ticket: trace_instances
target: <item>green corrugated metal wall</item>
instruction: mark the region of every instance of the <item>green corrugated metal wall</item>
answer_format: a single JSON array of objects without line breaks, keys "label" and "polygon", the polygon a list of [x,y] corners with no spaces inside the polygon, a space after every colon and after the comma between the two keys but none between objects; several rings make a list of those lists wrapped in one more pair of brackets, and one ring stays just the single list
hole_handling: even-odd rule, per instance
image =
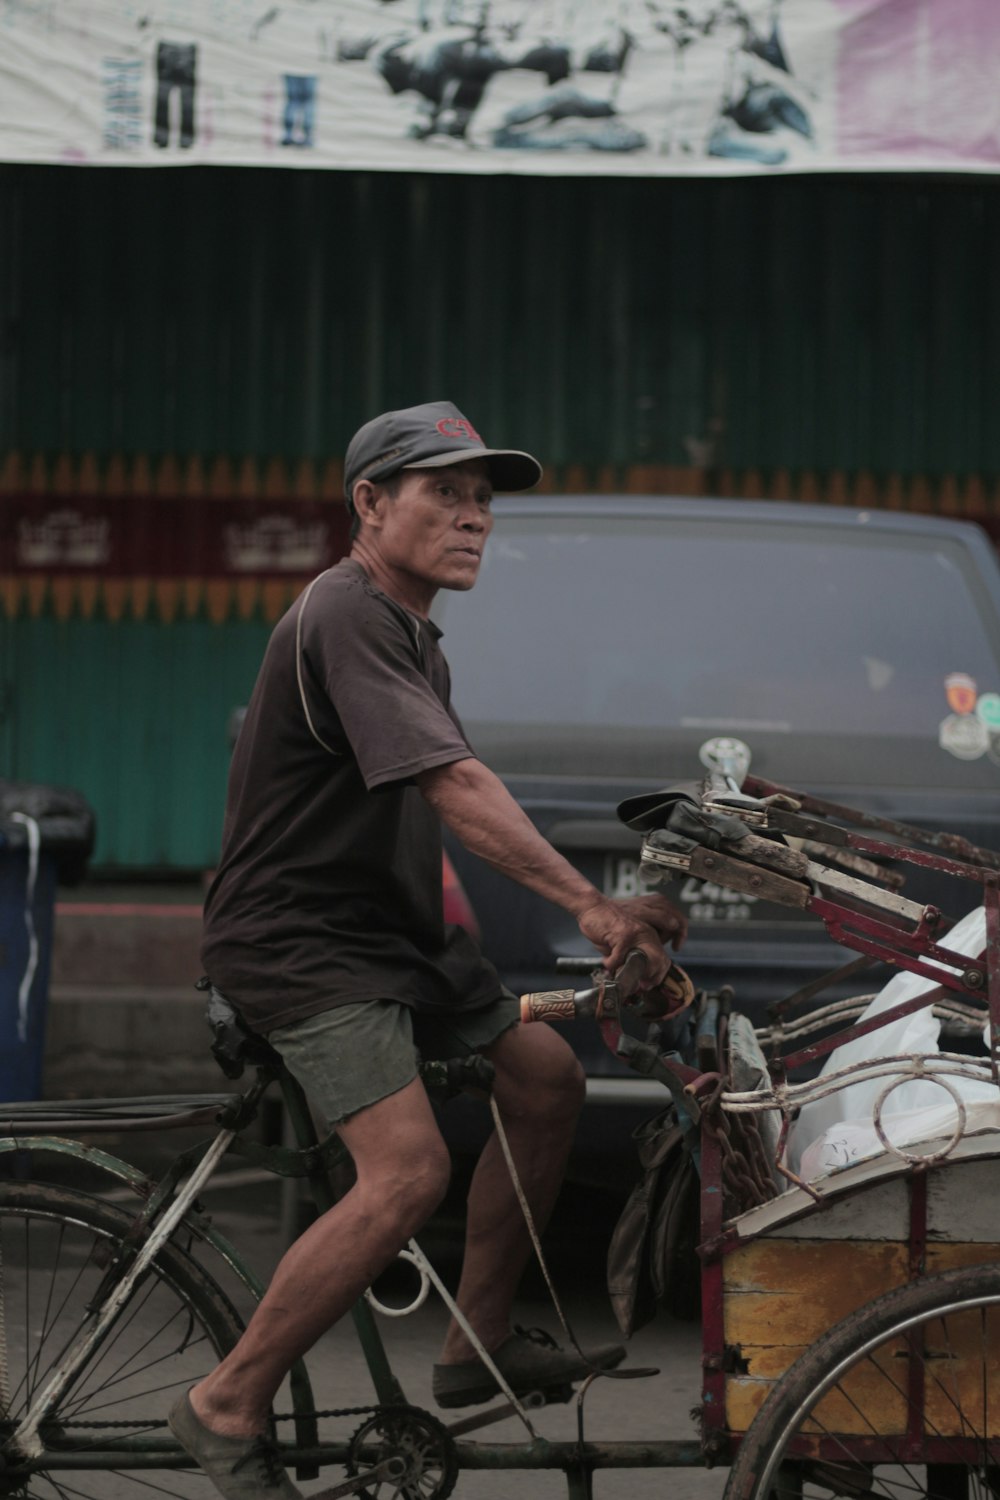
[{"label": "green corrugated metal wall", "polygon": [[[990,178],[691,180],[543,179],[211,169],[116,170],[0,167],[0,489],[117,485],[155,482],[166,463],[179,473],[238,475],[241,494],[268,482],[313,494],[357,424],[383,407],[446,394],[463,406],[490,441],[529,447],[555,467],[556,486],[742,488],[821,494],[864,471],[877,499],[912,483],[932,505],[941,483],[973,481],[992,512],[1000,459],[1000,192]],[[5,682],[0,714],[1,773],[80,786],[98,809],[101,865],[197,867],[213,862],[221,819],[228,710],[247,696],[268,629],[263,620],[55,619],[3,619]]]},{"label": "green corrugated metal wall", "polygon": [[228,760],[227,721],[230,711],[249,696],[270,628],[261,621],[214,627],[203,619],[179,620],[167,625],[154,618],[142,621],[20,619],[5,626],[10,642],[8,710],[0,725],[3,764],[15,778],[75,787],[85,794],[97,812],[98,840],[95,863],[106,866],[196,869],[210,867],[218,853]]},{"label": "green corrugated metal wall", "polygon": [[696,180],[541,179],[252,170],[7,168],[0,172],[0,290],[3,318],[0,454],[188,454],[321,459],[339,453],[352,430],[377,408],[447,391],[495,441],[517,440],[556,465],[692,464],[691,443],[715,439],[710,467],[967,474],[1000,472],[1000,283],[1000,197],[993,179],[863,178]]}]

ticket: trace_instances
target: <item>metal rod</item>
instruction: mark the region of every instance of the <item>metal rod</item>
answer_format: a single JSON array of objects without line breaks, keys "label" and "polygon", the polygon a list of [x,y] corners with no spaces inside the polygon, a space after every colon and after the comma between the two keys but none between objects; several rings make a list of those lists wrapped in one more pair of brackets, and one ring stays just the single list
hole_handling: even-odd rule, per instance
[{"label": "metal rod", "polygon": [[13,1435],[11,1447],[29,1457],[35,1457],[43,1450],[39,1429],[47,1414],[71,1383],[77,1372],[100,1342],[154,1258],[196,1198],[234,1137],[235,1130],[225,1130],[220,1133],[173,1202],[153,1228],[129,1269],[108,1297],[87,1333],[76,1342],[59,1362],[46,1382],[36,1393],[25,1416]]},{"label": "metal rod", "polygon": [[516,1469],[567,1469],[582,1462],[592,1469],[619,1468],[678,1468],[703,1467],[704,1461],[700,1443],[695,1440],[664,1440],[656,1442],[633,1441],[586,1443],[582,1449],[576,1441],[544,1442],[528,1444],[458,1444],[460,1469],[493,1470]]}]

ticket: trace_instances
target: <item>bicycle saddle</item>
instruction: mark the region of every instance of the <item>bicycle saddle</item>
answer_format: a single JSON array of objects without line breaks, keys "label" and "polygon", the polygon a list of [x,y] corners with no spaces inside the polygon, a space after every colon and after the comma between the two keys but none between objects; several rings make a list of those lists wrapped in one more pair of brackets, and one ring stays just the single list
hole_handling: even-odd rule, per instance
[{"label": "bicycle saddle", "polygon": [[212,985],[206,977],[195,985],[199,989],[208,992],[209,996],[205,1014],[207,1023],[215,1038],[211,1045],[211,1051],[226,1077],[232,1079],[241,1077],[248,1063],[254,1066],[281,1069],[281,1059],[265,1038],[251,1031],[234,1005]]}]

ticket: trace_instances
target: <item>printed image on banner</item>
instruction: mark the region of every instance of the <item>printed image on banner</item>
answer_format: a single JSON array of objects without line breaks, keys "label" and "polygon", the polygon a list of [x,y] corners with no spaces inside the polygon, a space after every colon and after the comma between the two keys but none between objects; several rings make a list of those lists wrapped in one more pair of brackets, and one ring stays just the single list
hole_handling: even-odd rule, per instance
[{"label": "printed image on banner", "polygon": [[653,175],[873,169],[998,170],[1000,160],[1000,8],[996,0],[661,0],[243,0],[45,0],[0,0],[0,160],[132,165],[243,164],[493,173]]}]

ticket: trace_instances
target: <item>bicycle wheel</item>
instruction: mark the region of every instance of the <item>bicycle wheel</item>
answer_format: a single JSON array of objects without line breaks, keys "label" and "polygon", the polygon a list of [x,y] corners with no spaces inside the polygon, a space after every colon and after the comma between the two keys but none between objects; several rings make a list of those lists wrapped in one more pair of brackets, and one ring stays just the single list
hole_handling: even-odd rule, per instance
[{"label": "bicycle wheel", "polygon": [[926,1278],[884,1295],[846,1318],[790,1368],[764,1403],[741,1445],[725,1491],[725,1500],[763,1500],[789,1492],[799,1500],[830,1500],[831,1496],[893,1500],[959,1500],[1000,1497],[1000,1266],[976,1265]]},{"label": "bicycle wheel", "polygon": [[[18,1469],[16,1455],[0,1456],[0,1496],[13,1495],[38,1500],[135,1500],[155,1494],[187,1500],[206,1500],[212,1487],[200,1472],[177,1466],[183,1457],[165,1425],[165,1416],[176,1395],[202,1377],[235,1342],[241,1330],[238,1317],[219,1287],[183,1250],[169,1243],[161,1250],[111,1328],[43,1425],[42,1436],[50,1461],[43,1470]],[[59,1359],[88,1320],[88,1308],[131,1221],[127,1213],[83,1193],[42,1184],[0,1183],[0,1406],[4,1444]]]}]

